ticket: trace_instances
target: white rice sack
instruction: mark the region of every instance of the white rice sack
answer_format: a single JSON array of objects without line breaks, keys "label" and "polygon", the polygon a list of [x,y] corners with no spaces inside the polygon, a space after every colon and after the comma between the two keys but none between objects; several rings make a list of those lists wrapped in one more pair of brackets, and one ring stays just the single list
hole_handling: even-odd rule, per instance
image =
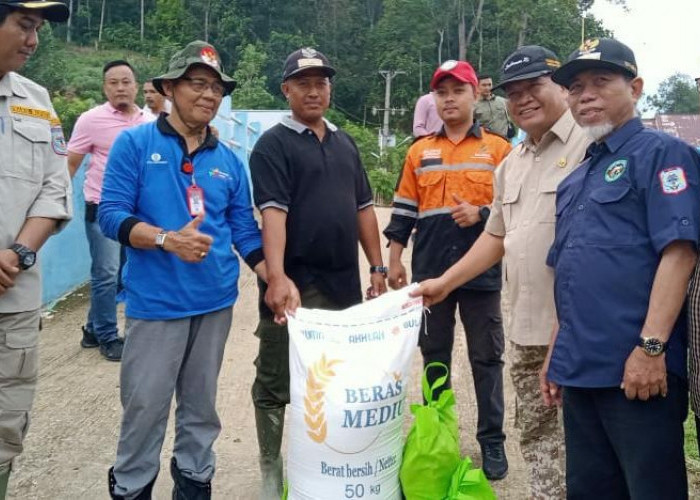
[{"label": "white rice sack", "polygon": [[407,292],[414,287],[408,287],[342,311],[298,309],[295,317],[289,319],[290,348],[290,386],[291,408],[288,456],[289,500],[312,499],[326,500],[367,498],[372,499],[401,499],[399,473],[404,442],[402,427],[412,357],[417,343],[422,314],[422,298],[410,298]]}]

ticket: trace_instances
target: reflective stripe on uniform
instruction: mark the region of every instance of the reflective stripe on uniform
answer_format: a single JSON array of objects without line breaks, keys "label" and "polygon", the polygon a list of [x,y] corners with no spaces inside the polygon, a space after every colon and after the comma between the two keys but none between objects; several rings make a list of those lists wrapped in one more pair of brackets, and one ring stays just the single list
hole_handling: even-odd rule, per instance
[{"label": "reflective stripe on uniform", "polygon": [[460,164],[446,165],[442,164],[438,165],[432,165],[424,167],[415,168],[415,174],[420,175],[424,173],[438,171],[456,171],[471,170],[488,171],[493,172],[495,169],[495,165],[493,165],[482,163],[458,163]]},{"label": "reflective stripe on uniform", "polygon": [[392,215],[404,216],[412,218],[416,218],[419,216],[416,212],[404,209],[398,208],[394,208],[392,212]]},{"label": "reflective stripe on uniform", "polygon": [[407,198],[395,195],[393,199],[394,204],[395,203],[400,203],[406,205],[417,207],[418,205],[418,201]]},{"label": "reflective stripe on uniform", "polygon": [[451,213],[451,207],[440,207],[442,208],[437,208],[419,212],[418,219],[422,219],[436,215],[449,214]]}]

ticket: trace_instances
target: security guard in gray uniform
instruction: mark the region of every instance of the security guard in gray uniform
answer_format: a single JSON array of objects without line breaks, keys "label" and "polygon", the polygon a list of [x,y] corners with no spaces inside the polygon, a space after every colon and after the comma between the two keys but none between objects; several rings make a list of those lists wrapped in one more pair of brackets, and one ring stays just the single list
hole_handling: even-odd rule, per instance
[{"label": "security guard in gray uniform", "polygon": [[40,325],[41,285],[36,253],[45,241],[71,218],[71,190],[66,161],[66,149],[61,126],[45,88],[15,73],[36,49],[38,44],[37,31],[45,21],[64,22],[69,18],[69,9],[61,2],[0,0],[0,133],[0,280],[0,500],[4,500],[13,459],[22,452],[22,443],[26,433],[38,375],[38,341]]}]

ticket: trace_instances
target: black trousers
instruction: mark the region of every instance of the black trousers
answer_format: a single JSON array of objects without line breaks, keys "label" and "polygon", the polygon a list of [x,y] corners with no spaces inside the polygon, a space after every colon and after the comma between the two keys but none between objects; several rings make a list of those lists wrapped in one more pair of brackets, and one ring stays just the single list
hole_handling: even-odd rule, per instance
[{"label": "black trousers", "polygon": [[586,389],[565,387],[563,393],[563,406],[567,467],[567,495],[570,500],[594,499],[599,500],[686,500],[688,496],[685,460],[683,423],[687,415],[688,398],[686,381],[672,374],[668,374],[668,393],[666,397],[655,397],[646,401],[628,400],[620,388],[600,388]]},{"label": "black trousers", "polygon": [[[476,437],[480,444],[503,442],[506,438],[503,431],[504,409],[503,380],[503,369],[504,337],[500,307],[501,295],[499,291],[476,291],[459,289],[451,293],[442,303],[430,307],[430,312],[426,314],[421,331],[419,342],[425,366],[430,362],[439,361],[451,368],[452,353],[454,341],[455,314],[458,305],[460,318],[465,329],[469,360],[472,370],[478,413]],[[431,384],[441,373],[430,371],[427,378]]]}]

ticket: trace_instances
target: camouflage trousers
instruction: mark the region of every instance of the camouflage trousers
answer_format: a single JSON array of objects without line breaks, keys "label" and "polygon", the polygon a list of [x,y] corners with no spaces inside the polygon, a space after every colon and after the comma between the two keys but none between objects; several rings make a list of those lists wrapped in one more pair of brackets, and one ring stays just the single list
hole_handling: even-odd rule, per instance
[{"label": "camouflage trousers", "polygon": [[539,373],[547,352],[547,346],[522,346],[511,342],[510,357],[511,361],[510,372],[516,395],[516,426],[520,432],[520,447],[528,470],[530,489],[530,498],[534,500],[557,500],[566,498],[565,475],[565,455],[563,427],[558,417],[558,409],[545,407],[542,401],[539,388]]}]

